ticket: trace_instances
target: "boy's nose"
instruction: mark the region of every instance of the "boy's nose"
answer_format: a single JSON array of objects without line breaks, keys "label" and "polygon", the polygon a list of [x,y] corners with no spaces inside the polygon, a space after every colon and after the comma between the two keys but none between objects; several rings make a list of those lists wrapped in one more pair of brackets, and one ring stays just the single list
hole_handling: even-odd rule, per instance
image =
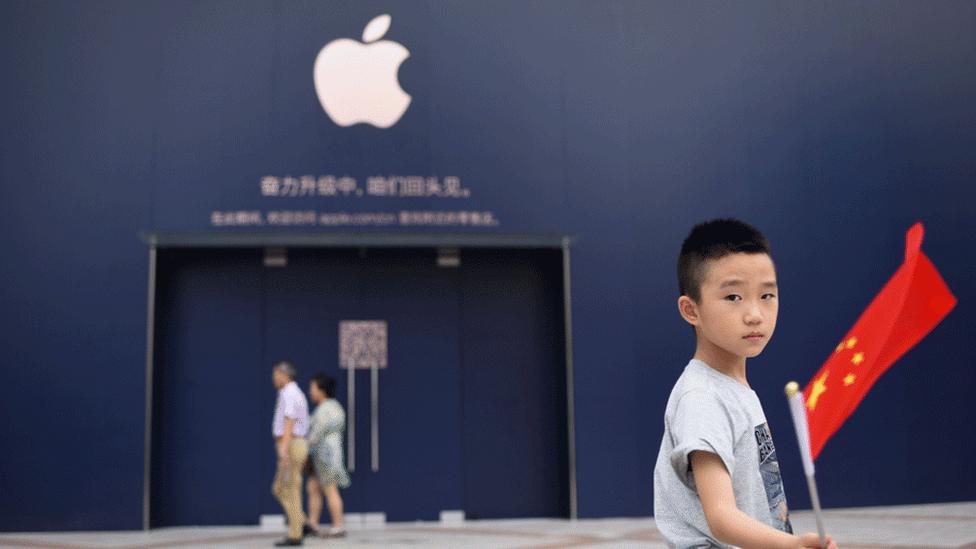
[{"label": "boy's nose", "polygon": [[749,310],[746,315],[744,319],[747,324],[752,325],[758,324],[762,322],[763,318],[761,310],[757,307]]}]

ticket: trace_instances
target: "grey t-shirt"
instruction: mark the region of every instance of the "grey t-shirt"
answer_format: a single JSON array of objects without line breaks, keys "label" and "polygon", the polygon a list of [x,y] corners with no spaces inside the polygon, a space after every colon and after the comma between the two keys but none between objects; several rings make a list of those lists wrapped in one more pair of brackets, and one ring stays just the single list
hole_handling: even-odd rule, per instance
[{"label": "grey t-shirt", "polygon": [[690,455],[694,450],[713,453],[720,457],[730,474],[737,507],[750,516],[779,530],[792,533],[776,452],[761,404],[755,392],[697,359],[692,359],[672,389],[665,413],[665,429],[654,472],[654,514],[658,528],[671,546],[679,548],[730,547],[714,538],[708,527],[691,470]]}]

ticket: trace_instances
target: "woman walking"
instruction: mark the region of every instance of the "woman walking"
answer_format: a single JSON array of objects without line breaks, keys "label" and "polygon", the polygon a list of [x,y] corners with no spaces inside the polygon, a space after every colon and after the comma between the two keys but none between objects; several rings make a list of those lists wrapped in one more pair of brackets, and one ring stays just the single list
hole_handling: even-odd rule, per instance
[{"label": "woman walking", "polygon": [[[312,377],[309,389],[311,400],[317,405],[311,417],[308,436],[309,458],[307,467],[308,527],[322,537],[345,537],[343,521],[343,502],[338,489],[350,486],[350,479],[343,462],[343,434],[345,427],[345,413],[341,405],[335,398],[336,380],[326,374],[320,373]],[[322,510],[322,496],[324,492],[333,526],[326,531],[321,531],[318,526]]]}]

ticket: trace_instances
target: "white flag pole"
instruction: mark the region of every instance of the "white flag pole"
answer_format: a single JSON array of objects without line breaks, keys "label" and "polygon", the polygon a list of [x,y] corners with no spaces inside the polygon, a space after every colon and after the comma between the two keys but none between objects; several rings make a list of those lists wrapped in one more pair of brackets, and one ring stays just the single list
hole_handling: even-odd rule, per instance
[{"label": "white flag pole", "polygon": [[819,498],[815,480],[815,472],[810,443],[806,411],[802,394],[799,390],[799,386],[795,381],[787,384],[785,389],[799,445],[804,470],[815,515],[821,547],[826,547],[826,538]]}]

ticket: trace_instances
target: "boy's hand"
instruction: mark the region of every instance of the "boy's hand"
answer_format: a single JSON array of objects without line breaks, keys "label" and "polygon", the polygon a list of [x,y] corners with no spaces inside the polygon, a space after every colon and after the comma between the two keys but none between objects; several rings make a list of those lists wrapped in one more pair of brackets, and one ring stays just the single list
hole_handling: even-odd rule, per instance
[{"label": "boy's hand", "polygon": [[801,535],[800,536],[800,548],[825,549],[838,549],[838,546],[831,536],[826,536],[826,547],[821,547],[820,542],[819,535],[815,533],[806,533]]}]

